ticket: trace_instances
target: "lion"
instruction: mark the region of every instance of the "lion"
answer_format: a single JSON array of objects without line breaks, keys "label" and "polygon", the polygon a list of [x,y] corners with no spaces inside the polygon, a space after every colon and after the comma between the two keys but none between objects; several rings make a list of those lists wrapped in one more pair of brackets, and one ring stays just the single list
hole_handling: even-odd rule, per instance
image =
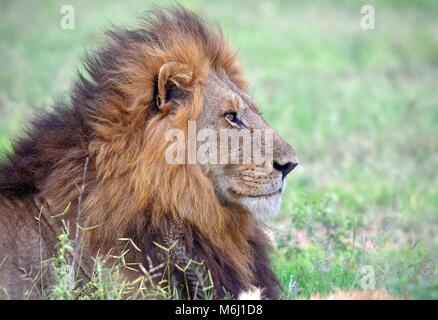
[{"label": "lion", "polygon": [[[156,243],[169,246],[177,242],[185,257],[202,262],[214,282],[214,298],[238,297],[239,293],[253,287],[260,288],[267,299],[278,299],[282,289],[269,262],[270,243],[264,231],[263,217],[276,214],[285,185],[285,177],[299,164],[294,149],[273,130],[270,163],[168,163],[164,157],[174,142],[166,139],[166,131],[177,129],[186,132],[189,121],[195,122],[198,131],[204,128],[215,130],[227,129],[231,134],[237,134],[245,128],[254,133],[255,129],[272,130],[262,116],[254,99],[250,96],[241,66],[234,51],[226,43],[221,32],[211,27],[195,13],[178,6],[149,11],[137,27],[108,31],[106,44],[84,58],[86,74],[80,72],[72,87],[68,101],[55,103],[52,111],[39,115],[31,124],[24,137],[17,139],[13,151],[0,166],[0,286],[5,287],[12,298],[41,297],[41,290],[47,290],[54,279],[50,273],[37,285],[22,280],[23,273],[40,271],[42,261],[52,258],[56,252],[56,243],[64,222],[68,226],[70,235],[81,235],[83,250],[81,262],[76,264],[83,282],[91,277],[93,256],[122,250],[119,238],[130,239],[139,248],[126,254],[126,260],[146,267],[151,260],[154,264],[162,263],[163,255]],[[184,286],[181,272],[172,266],[172,277]],[[268,141],[253,139],[252,147],[264,148]],[[128,269],[125,275],[129,280],[139,275]],[[80,259],[73,252],[72,261]]]}]

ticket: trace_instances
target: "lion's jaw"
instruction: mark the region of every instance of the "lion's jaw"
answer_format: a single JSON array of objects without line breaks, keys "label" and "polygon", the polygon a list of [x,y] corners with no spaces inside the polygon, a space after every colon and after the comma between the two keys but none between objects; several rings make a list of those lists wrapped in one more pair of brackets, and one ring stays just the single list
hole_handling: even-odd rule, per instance
[{"label": "lion's jaw", "polygon": [[250,212],[256,217],[261,219],[272,218],[276,216],[279,212],[282,198],[282,194],[285,186],[285,182],[283,182],[283,186],[276,192],[270,194],[260,195],[239,195],[237,196],[231,192],[227,191],[219,193],[219,197],[231,202],[239,205]]},{"label": "lion's jaw", "polygon": [[260,218],[272,218],[276,216],[279,212],[283,193],[286,186],[286,182],[284,179],[281,189],[277,192],[271,195],[255,197],[241,197],[238,201],[239,204],[257,217]]},{"label": "lion's jaw", "polygon": [[279,211],[280,207],[281,200],[281,196],[280,192],[270,196],[264,196],[255,198],[251,197],[244,197],[239,200],[239,204],[257,217],[260,218],[271,218],[277,215]]}]

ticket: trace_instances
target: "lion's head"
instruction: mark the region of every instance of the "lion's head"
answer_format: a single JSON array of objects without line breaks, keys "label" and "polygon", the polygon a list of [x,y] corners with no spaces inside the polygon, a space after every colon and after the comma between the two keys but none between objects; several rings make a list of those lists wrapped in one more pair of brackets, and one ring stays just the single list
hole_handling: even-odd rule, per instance
[{"label": "lion's head", "polygon": [[[196,121],[197,129],[201,132],[205,132],[205,127],[217,132],[218,139],[211,145],[210,137],[206,138],[204,143],[199,147],[207,148],[211,147],[213,155],[203,166],[203,170],[215,187],[216,196],[223,202],[229,202],[238,204],[257,216],[271,216],[278,211],[282,192],[285,187],[285,178],[295,167],[298,163],[294,151],[291,146],[276,134],[263,118],[255,102],[249,94],[231,81],[225,72],[218,70],[211,70],[207,76],[203,92],[203,107]],[[228,140],[221,139],[221,134],[225,133],[230,136]],[[207,157],[212,154],[207,149]],[[260,158],[256,159],[258,149]],[[206,135],[201,135],[201,140]],[[233,145],[238,147],[232,149]]]},{"label": "lion's head", "polygon": [[[267,216],[275,214],[278,210],[282,193],[285,187],[285,178],[298,164],[297,158],[291,146],[276,134],[263,118],[254,100],[247,92],[246,88],[232,55],[228,52],[222,38],[204,25],[204,31],[208,33],[209,39],[201,45],[207,45],[207,52],[199,53],[199,43],[197,51],[186,60],[179,57],[173,57],[159,68],[157,87],[157,108],[162,114],[162,118],[180,119],[188,110],[193,112],[183,118],[191,124],[182,121],[183,126],[190,128],[183,142],[177,139],[178,146],[170,146],[170,151],[185,152],[179,155],[180,165],[189,164],[199,164],[213,186],[217,197],[223,203],[236,203],[257,216]],[[177,42],[188,40],[191,44],[183,47],[190,48],[199,35],[187,32],[184,37],[191,36]],[[173,126],[184,129],[179,122]],[[212,52],[210,46],[216,46]]]},{"label": "lion's head", "polygon": [[[170,11],[155,11],[152,15],[148,15],[147,26],[139,29],[110,33],[112,43],[88,60],[89,71],[98,86],[99,92],[87,82],[78,90],[80,94],[92,90],[96,105],[92,106],[94,139],[89,146],[98,163],[98,177],[103,182],[116,176],[126,184],[126,191],[132,193],[128,205],[142,208],[146,204],[155,211],[173,212],[195,222],[211,226],[215,222],[222,223],[223,218],[214,217],[216,210],[238,206],[256,215],[272,215],[277,211],[287,175],[298,163],[295,153],[291,146],[277,135],[262,117],[256,104],[247,91],[247,86],[234,52],[228,47],[220,33],[212,29],[196,15],[180,8]],[[167,138],[167,134],[176,128],[185,134],[182,163],[170,163],[166,156],[182,146]],[[223,140],[219,141],[224,128],[231,139],[249,133],[249,159],[243,138],[238,140],[238,147],[233,149],[233,140],[224,149]],[[207,128],[217,133],[215,141],[198,135]],[[214,152],[215,161],[193,161],[189,159],[198,156],[201,150],[210,160]],[[190,134],[190,124],[195,126],[197,143],[193,150]],[[255,150],[259,150],[264,157],[254,162]],[[118,193],[118,190],[105,190],[106,194]],[[221,159],[224,155],[228,157],[224,163]],[[200,219],[199,214],[206,217]]]}]

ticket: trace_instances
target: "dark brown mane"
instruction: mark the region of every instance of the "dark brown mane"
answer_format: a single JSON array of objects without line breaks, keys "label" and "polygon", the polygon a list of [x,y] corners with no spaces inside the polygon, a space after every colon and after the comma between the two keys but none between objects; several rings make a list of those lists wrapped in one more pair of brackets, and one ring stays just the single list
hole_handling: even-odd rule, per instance
[{"label": "dark brown mane", "polygon": [[[265,288],[265,295],[271,298],[279,296],[279,287],[271,268],[267,254],[268,241],[250,214],[242,209],[224,206],[217,200],[212,185],[197,167],[186,165],[173,167],[165,163],[163,156],[166,146],[163,142],[163,131],[173,127],[183,128],[189,119],[195,119],[202,107],[201,91],[208,69],[222,69],[239,88],[244,89],[246,85],[233,51],[228,48],[220,32],[213,30],[196,15],[180,7],[168,10],[158,9],[150,12],[137,29],[122,29],[108,32],[108,40],[102,48],[85,58],[86,75],[80,75],[71,91],[70,101],[56,105],[51,113],[42,115],[33,122],[25,137],[18,140],[13,151],[0,166],[0,196],[16,201],[38,197],[45,200],[52,213],[60,213],[71,203],[66,219],[73,219],[78,200],[78,185],[84,184],[81,225],[98,227],[86,236],[91,252],[104,251],[117,246],[116,238],[129,237],[141,248],[142,253],[133,253],[129,259],[146,264],[146,253],[157,263],[162,257],[152,242],[162,242],[168,235],[175,219],[182,222],[184,248],[187,255],[196,260],[205,260],[213,276],[217,297],[223,297],[226,291],[235,296],[242,290],[254,285]],[[193,75],[190,81],[190,107],[180,113],[176,119],[160,118],[156,113],[157,77],[161,66],[170,61],[179,61],[190,67]],[[81,180],[86,158],[90,161],[85,182]],[[178,279],[178,270],[173,270]]]}]

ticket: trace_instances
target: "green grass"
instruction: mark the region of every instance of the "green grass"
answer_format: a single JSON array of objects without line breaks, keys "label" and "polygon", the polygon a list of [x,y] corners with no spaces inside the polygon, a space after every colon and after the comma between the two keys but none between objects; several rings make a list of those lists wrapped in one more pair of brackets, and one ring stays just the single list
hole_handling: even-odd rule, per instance
[{"label": "green grass", "polygon": [[[189,0],[180,2],[213,22],[221,25],[227,37],[239,51],[246,68],[253,93],[270,124],[295,147],[301,162],[289,179],[280,217],[271,223],[277,237],[277,250],[273,257],[276,271],[285,289],[284,298],[308,297],[316,293],[325,294],[337,289],[360,289],[365,275],[361,272],[370,266],[374,272],[375,287],[404,298],[438,298],[438,97],[436,90],[438,75],[438,4],[434,1],[365,1],[376,6],[376,29],[368,32],[360,28],[360,8],[363,1],[238,1],[214,1]],[[111,24],[130,25],[148,5],[146,1],[134,0],[121,2],[113,1],[19,1],[3,1],[0,5],[0,150],[10,151],[11,138],[23,130],[23,123],[36,109],[49,107],[54,98],[64,98],[85,49],[92,49],[100,43],[102,30]],[[76,7],[76,30],[63,31],[59,26],[59,8],[65,3]]]}]

